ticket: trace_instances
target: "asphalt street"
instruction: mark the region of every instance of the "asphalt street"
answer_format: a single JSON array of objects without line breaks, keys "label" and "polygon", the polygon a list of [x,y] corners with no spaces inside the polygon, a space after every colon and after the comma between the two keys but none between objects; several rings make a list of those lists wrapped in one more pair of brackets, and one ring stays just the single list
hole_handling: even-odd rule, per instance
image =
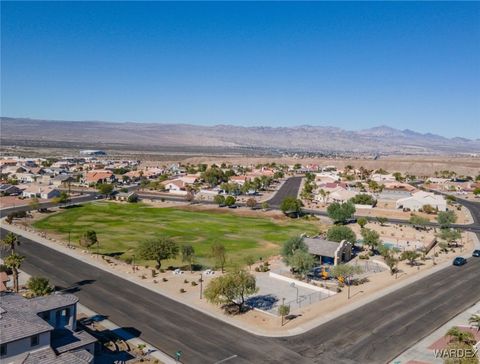
[{"label": "asphalt street", "polygon": [[[220,361],[230,363],[383,363],[387,362],[464,310],[480,300],[480,258],[470,258],[465,266],[457,267],[451,266],[363,306],[349,313],[298,336],[279,338],[269,338],[256,336],[218,320],[114,275],[22,237],[18,251],[27,257],[22,267],[28,274],[48,277],[55,285],[69,289],[79,297],[81,303],[105,316],[124,328],[135,328],[141,338],[172,356],[178,349],[183,352],[182,363],[215,363]],[[299,182],[295,180],[282,194],[281,199],[293,191]],[[480,207],[475,204],[472,212],[478,224]],[[1,235],[6,234],[2,228]]]},{"label": "asphalt street", "polygon": [[186,363],[214,363],[229,357],[229,363],[299,363],[303,362],[332,363],[385,363],[462,311],[480,300],[480,287],[477,280],[480,275],[480,259],[471,257],[464,267],[449,267],[392,293],[301,335],[284,338],[268,338],[255,336],[109,273],[22,237],[18,251],[27,257],[22,267],[28,274],[48,277],[54,284],[63,288],[68,288],[79,297],[81,303],[103,315],[124,328],[135,328],[144,339],[172,356],[178,349],[183,351],[182,361]]},{"label": "asphalt street", "polygon": [[297,198],[301,183],[303,177],[299,176],[291,177],[285,181],[278,191],[274,195],[268,202],[271,207],[278,208],[282,202],[286,197],[293,197]]}]

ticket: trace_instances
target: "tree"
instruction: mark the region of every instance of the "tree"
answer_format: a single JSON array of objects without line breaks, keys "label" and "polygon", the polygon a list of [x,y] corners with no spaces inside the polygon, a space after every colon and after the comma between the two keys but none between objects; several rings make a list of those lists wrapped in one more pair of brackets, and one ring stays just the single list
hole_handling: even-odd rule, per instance
[{"label": "tree", "polygon": [[230,206],[235,205],[236,201],[235,197],[231,196],[227,196],[225,200],[225,204],[226,206]]},{"label": "tree", "polygon": [[32,210],[36,210],[38,209],[40,205],[39,203],[39,199],[36,197],[34,197],[29,203],[30,209]]},{"label": "tree", "polygon": [[368,221],[365,217],[361,217],[357,219],[357,224],[361,227],[359,228],[364,228],[365,226],[368,222]]},{"label": "tree", "polygon": [[379,234],[375,231],[371,229],[365,228],[361,229],[361,233],[363,240],[363,244],[370,247],[371,251],[372,250],[376,248],[380,245],[380,238]]},{"label": "tree", "polygon": [[49,281],[47,278],[41,277],[31,277],[27,282],[26,286],[31,293],[34,297],[47,295],[53,292],[53,288],[50,286]]},{"label": "tree", "polygon": [[280,208],[284,214],[300,214],[302,209],[303,205],[302,201],[294,197],[286,197],[282,202],[280,206]]},{"label": "tree", "polygon": [[333,277],[337,278],[350,278],[354,275],[357,274],[361,274],[363,271],[361,267],[356,265],[346,264],[339,264],[331,268],[330,273]]},{"label": "tree", "polygon": [[139,199],[138,195],[134,193],[133,193],[129,195],[127,199],[127,202],[132,203],[137,203]]},{"label": "tree", "polygon": [[304,241],[304,238],[300,236],[296,236],[291,238],[286,241],[282,247],[281,252],[281,254],[285,262],[288,264],[290,259],[294,254],[297,250],[298,251],[308,252],[308,248]]},{"label": "tree", "polygon": [[256,286],[256,281],[253,275],[243,270],[237,270],[211,280],[204,292],[205,298],[211,303],[219,305],[236,305],[239,313],[243,312],[245,301],[247,297],[258,292],[258,288]]},{"label": "tree", "polygon": [[88,248],[98,243],[98,239],[95,231],[93,230],[89,230],[84,233],[84,234],[81,245]]},{"label": "tree", "polygon": [[247,264],[248,265],[250,270],[251,270],[252,265],[255,264],[256,260],[254,256],[252,255],[248,255],[244,258],[245,264]]},{"label": "tree", "polygon": [[194,199],[194,195],[192,191],[188,191],[186,195],[185,196],[185,200],[189,202],[192,202]]},{"label": "tree", "polygon": [[160,269],[162,260],[171,259],[176,258],[178,254],[179,250],[178,246],[174,241],[167,237],[160,237],[158,238],[141,242],[138,249],[138,254],[140,258],[147,260],[153,260],[157,263],[155,268]]},{"label": "tree", "polygon": [[257,203],[256,199],[254,198],[249,198],[246,202],[247,207],[252,208],[250,209],[254,209],[256,207]]},{"label": "tree", "polygon": [[410,224],[421,227],[423,229],[429,222],[429,220],[427,218],[413,214],[414,215],[411,215],[409,220]]},{"label": "tree", "polygon": [[213,200],[214,202],[215,203],[219,205],[224,205],[225,203],[225,197],[222,195],[216,195]]},{"label": "tree", "polygon": [[470,345],[474,345],[476,342],[476,340],[474,336],[471,332],[461,330],[457,327],[452,327],[447,331],[446,336],[450,337],[450,342],[454,342],[466,344]]},{"label": "tree", "polygon": [[477,331],[480,331],[480,314],[473,314],[468,320],[471,325],[477,328]]},{"label": "tree", "polygon": [[211,256],[214,260],[215,264],[216,267],[220,267],[223,274],[226,261],[226,249],[224,245],[220,243],[217,242],[211,245]]},{"label": "tree", "polygon": [[18,280],[19,274],[19,270],[25,258],[25,257],[18,254],[14,252],[11,253],[11,254],[7,256],[4,260],[4,264],[9,268],[12,270],[13,275],[14,287],[14,291],[17,292],[19,291],[19,284]]},{"label": "tree", "polygon": [[385,262],[388,266],[390,270],[391,275],[393,275],[398,269],[398,267],[399,259],[394,256],[391,254],[384,256],[384,258]]},{"label": "tree", "polygon": [[103,183],[97,186],[98,191],[102,194],[107,196],[111,194],[113,192],[114,188],[113,184]]},{"label": "tree", "polygon": [[69,197],[70,197],[68,193],[64,191],[62,191],[59,196],[58,199],[58,203],[67,203],[69,199]]},{"label": "tree", "polygon": [[195,253],[194,249],[192,245],[182,245],[181,252],[182,261],[184,262],[188,262],[189,264],[190,271],[192,271],[192,266],[194,258]]},{"label": "tree", "polygon": [[[473,194],[476,196],[480,195],[480,187],[478,187],[474,189]],[[478,175],[477,177],[479,177]]]},{"label": "tree", "polygon": [[417,260],[420,256],[420,254],[418,252],[410,250],[403,251],[400,257],[401,260],[408,260],[410,266],[412,266],[416,265],[416,258]]},{"label": "tree", "polygon": [[442,228],[437,236],[441,239],[448,242],[450,244],[460,239],[461,239],[461,233],[458,229]]},{"label": "tree", "polygon": [[388,218],[379,216],[377,218],[376,216],[376,220],[381,224],[379,225],[384,226],[387,221],[388,223]]},{"label": "tree", "polygon": [[348,219],[352,218],[356,210],[354,204],[350,202],[345,203],[333,203],[327,207],[327,212],[329,217],[336,223],[345,223]]},{"label": "tree", "polygon": [[9,232],[9,234],[8,232],[2,241],[1,239],[1,243],[2,247],[7,248],[11,251],[15,251],[15,247],[19,245],[20,245],[20,240],[19,242],[18,236],[11,232]]},{"label": "tree", "polygon": [[280,314],[282,318],[282,322],[281,326],[285,325],[284,324],[284,318],[290,314],[290,306],[282,304],[283,305],[280,305],[278,309],[278,313]]},{"label": "tree", "polygon": [[261,206],[263,210],[267,210],[269,207],[269,206],[268,202],[264,201],[265,202],[262,202]]},{"label": "tree", "polygon": [[437,221],[440,225],[442,227],[448,227],[452,224],[453,224],[457,221],[457,217],[454,211],[443,211],[438,213],[437,217]]},{"label": "tree", "polygon": [[377,202],[374,197],[368,194],[359,194],[348,200],[354,204],[363,205],[369,205],[374,206],[376,203]]},{"label": "tree", "polygon": [[338,242],[342,242],[340,241],[345,240],[349,242],[354,243],[356,242],[356,235],[353,231],[352,229],[347,226],[335,225],[337,226],[332,226],[327,232],[327,239],[331,241]]},{"label": "tree", "polygon": [[427,214],[431,214],[435,213],[435,209],[430,204],[426,204],[422,206],[422,211],[426,213]]},{"label": "tree", "polygon": [[289,264],[293,270],[295,272],[301,275],[301,276],[305,276],[315,265],[315,261],[313,256],[307,252],[300,250],[296,250],[294,254],[289,258]]}]

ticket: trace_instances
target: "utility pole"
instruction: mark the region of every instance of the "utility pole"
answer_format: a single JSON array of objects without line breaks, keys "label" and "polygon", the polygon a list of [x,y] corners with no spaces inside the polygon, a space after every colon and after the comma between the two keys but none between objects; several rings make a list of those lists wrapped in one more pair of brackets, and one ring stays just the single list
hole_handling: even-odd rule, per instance
[{"label": "utility pole", "polygon": [[201,272],[200,274],[200,299],[202,299],[203,285],[203,276]]}]

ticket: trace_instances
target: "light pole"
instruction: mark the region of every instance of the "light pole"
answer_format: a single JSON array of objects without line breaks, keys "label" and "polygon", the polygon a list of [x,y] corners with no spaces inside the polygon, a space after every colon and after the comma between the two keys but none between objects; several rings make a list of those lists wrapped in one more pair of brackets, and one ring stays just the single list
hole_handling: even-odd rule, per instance
[{"label": "light pole", "polygon": [[135,256],[133,253],[132,258],[132,271],[135,272]]},{"label": "light pole", "polygon": [[346,278],[348,289],[348,298],[349,300],[351,296],[350,295],[350,285],[351,281],[350,280],[350,276],[347,276]]},{"label": "light pole", "polygon": [[200,282],[199,280],[200,284],[200,299],[202,299],[203,283],[203,276],[201,272],[200,275]]},{"label": "light pole", "polygon": [[299,290],[295,283],[296,282],[292,282],[290,285],[290,287],[295,288],[296,290],[296,302],[298,305],[299,301]]}]

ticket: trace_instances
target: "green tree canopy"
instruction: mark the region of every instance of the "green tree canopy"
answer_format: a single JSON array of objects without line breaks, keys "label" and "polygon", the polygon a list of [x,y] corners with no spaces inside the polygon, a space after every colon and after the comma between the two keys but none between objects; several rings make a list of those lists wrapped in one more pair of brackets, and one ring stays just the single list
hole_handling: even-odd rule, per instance
[{"label": "green tree canopy", "polygon": [[222,195],[216,195],[214,198],[214,202],[219,205],[221,205],[225,204],[225,197]]},{"label": "green tree canopy", "polygon": [[50,286],[49,281],[47,278],[41,277],[31,277],[27,282],[26,287],[27,285],[27,288],[31,293],[34,297],[47,295],[53,292],[53,288]]},{"label": "green tree canopy", "polygon": [[457,221],[457,217],[454,211],[441,211],[443,212],[439,212],[437,216],[437,220],[441,227],[448,227],[452,224],[453,224]]},{"label": "green tree canopy", "polygon": [[370,247],[371,251],[372,250],[376,248],[380,245],[380,237],[378,233],[374,230],[366,228],[361,229],[361,233],[363,240],[363,244]]},{"label": "green tree canopy", "polygon": [[212,244],[211,249],[211,256],[214,260],[215,264],[216,267],[220,267],[223,274],[226,261],[226,257],[227,255],[225,245],[224,245],[220,243],[216,242]]},{"label": "green tree canopy", "polygon": [[308,248],[304,241],[304,238],[300,236],[296,236],[291,238],[286,241],[282,247],[281,252],[281,254],[285,262],[288,264],[289,260],[294,254],[297,250],[298,251],[308,252]]},{"label": "green tree canopy", "polygon": [[234,205],[236,202],[236,201],[235,197],[231,196],[227,196],[225,199],[225,205],[230,206]]},{"label": "green tree canopy", "polygon": [[329,217],[336,223],[345,223],[348,219],[352,218],[356,210],[354,204],[350,202],[345,203],[333,203],[327,207],[327,212]]},{"label": "green tree canopy", "polygon": [[358,194],[350,199],[350,202],[354,203],[352,204],[365,205],[369,205],[374,206],[376,203],[377,202],[375,198],[372,196],[368,194]]},{"label": "green tree canopy", "polygon": [[181,253],[182,261],[184,262],[188,262],[190,267],[190,271],[192,271],[192,266],[195,254],[195,251],[193,246],[188,244],[186,245],[182,245],[181,249]]},{"label": "green tree canopy", "polygon": [[113,192],[114,188],[113,184],[104,183],[98,185],[97,188],[100,193],[104,195],[109,195]]},{"label": "green tree canopy", "polygon": [[400,259],[403,260],[408,260],[408,261],[411,266],[415,265],[416,261],[420,256],[420,255],[418,252],[410,250],[405,250],[407,251],[402,252],[401,256],[400,254]]},{"label": "green tree canopy", "polygon": [[327,232],[327,239],[331,241],[338,242],[342,242],[340,241],[345,240],[349,242],[354,243],[356,242],[356,235],[352,229],[347,226],[337,225],[330,227],[328,231]]},{"label": "green tree canopy", "polygon": [[248,296],[255,294],[258,290],[254,276],[243,270],[237,270],[211,280],[204,292],[205,298],[211,303],[219,305],[234,305],[238,307],[238,312],[242,312],[244,309],[245,301]]},{"label": "green tree canopy", "polygon": [[339,264],[331,268],[330,273],[333,277],[338,278],[343,277],[341,278],[346,278],[351,277],[356,274],[360,274],[364,271],[363,270],[360,266],[347,264]]},{"label": "green tree canopy", "polygon": [[427,218],[417,215],[414,214],[410,216],[409,220],[410,224],[419,226],[423,227],[427,225],[429,221]]},{"label": "green tree canopy", "polygon": [[281,211],[286,214],[291,213],[295,213],[297,214],[301,212],[301,207],[302,209],[303,205],[302,201],[294,197],[286,197],[282,202],[280,206]]},{"label": "green tree canopy", "polygon": [[160,237],[157,238],[141,242],[138,248],[138,254],[141,259],[149,260],[153,260],[157,263],[156,266],[158,270],[161,266],[162,259],[163,260],[176,258],[178,254],[179,250],[178,246],[174,241],[167,237]]},{"label": "green tree canopy", "polygon": [[315,265],[315,261],[313,256],[307,252],[300,250],[296,250],[292,256],[288,259],[289,264],[294,271],[295,272],[303,276],[305,276]]}]

